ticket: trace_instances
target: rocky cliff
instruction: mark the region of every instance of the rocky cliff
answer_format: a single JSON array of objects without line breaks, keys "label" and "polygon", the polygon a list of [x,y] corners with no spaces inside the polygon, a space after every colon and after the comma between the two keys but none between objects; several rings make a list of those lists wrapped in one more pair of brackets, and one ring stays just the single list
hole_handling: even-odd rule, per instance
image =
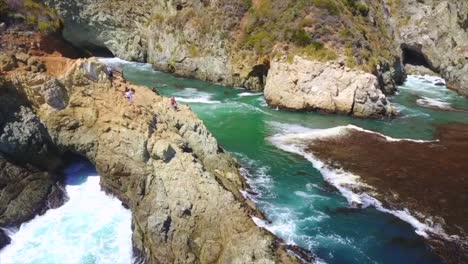
[{"label": "rocky cliff", "polygon": [[422,65],[439,74],[446,79],[448,87],[455,90],[468,97],[468,2],[464,0],[453,0],[449,1],[437,0],[427,0],[423,1],[411,0],[393,0],[388,2],[391,8],[392,17],[397,28],[396,33],[397,37],[402,49],[404,62],[408,64]]},{"label": "rocky cliff", "polygon": [[[64,194],[59,182],[59,175],[56,171],[60,165],[61,161],[45,127],[27,104],[12,89],[12,85],[0,77],[0,228],[16,227],[23,222],[31,219],[36,215],[42,213],[47,209],[56,207],[62,204]],[[0,249],[9,242],[8,237],[0,229]]]},{"label": "rocky cliff", "polygon": [[[20,68],[7,73],[7,78],[14,78],[15,93],[23,95],[45,127],[54,145],[62,152],[73,152],[84,156],[94,163],[101,177],[101,184],[104,189],[120,198],[131,210],[133,215],[132,222],[134,251],[138,259],[147,263],[179,262],[184,263],[295,263],[300,260],[288,253],[287,247],[271,233],[255,225],[251,217],[262,215],[250,201],[244,199],[240,192],[246,186],[239,173],[236,161],[219,147],[216,141],[203,124],[188,107],[182,105],[179,111],[172,110],[168,99],[159,96],[150,90],[115,81],[113,87],[106,78],[103,65],[92,59],[75,61],[62,58],[64,67],[60,72],[31,73]],[[136,89],[135,104],[130,104],[123,96],[124,86]],[[50,70],[50,63],[57,63],[58,58],[41,58]]]},{"label": "rocky cliff", "polygon": [[[385,64],[400,69],[398,45],[392,39],[392,29],[383,3],[372,1],[335,0],[331,1],[284,1],[280,0],[266,1],[223,0],[211,1],[138,1],[128,2],[106,0],[102,1],[84,0],[75,1],[61,0],[46,0],[50,6],[56,8],[64,18],[64,36],[73,43],[86,49],[107,49],[115,55],[124,59],[150,62],[158,69],[181,75],[233,86],[240,86],[255,90],[263,90],[266,82],[271,61],[280,53],[286,53],[291,56],[298,55],[313,61],[341,61],[349,67],[371,72],[375,71],[378,64]],[[379,82],[384,92],[390,94],[395,91],[395,85],[402,82],[401,72],[397,70],[385,76],[385,81]]]}]

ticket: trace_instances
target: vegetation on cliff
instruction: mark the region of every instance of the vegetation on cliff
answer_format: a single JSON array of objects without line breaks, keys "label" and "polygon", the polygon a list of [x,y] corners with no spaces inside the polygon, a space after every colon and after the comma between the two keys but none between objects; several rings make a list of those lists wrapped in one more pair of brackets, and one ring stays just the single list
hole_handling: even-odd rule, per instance
[{"label": "vegetation on cliff", "polygon": [[12,19],[21,20],[25,22],[29,25],[38,30],[44,34],[48,34],[58,31],[62,26],[62,22],[60,18],[55,10],[46,6],[40,2],[35,0],[0,0],[0,19],[5,20]]},{"label": "vegetation on cliff", "polygon": [[392,40],[384,14],[383,5],[372,1],[348,0],[304,0],[296,1],[265,0],[256,2],[246,1],[246,6],[249,8],[241,29],[241,37],[236,47],[241,48],[253,49],[257,54],[271,54],[278,43],[286,43],[290,45],[289,54],[301,54],[317,60],[333,60],[344,55],[347,66],[352,67],[358,66],[366,71],[371,72],[379,62],[388,62],[392,60]]}]

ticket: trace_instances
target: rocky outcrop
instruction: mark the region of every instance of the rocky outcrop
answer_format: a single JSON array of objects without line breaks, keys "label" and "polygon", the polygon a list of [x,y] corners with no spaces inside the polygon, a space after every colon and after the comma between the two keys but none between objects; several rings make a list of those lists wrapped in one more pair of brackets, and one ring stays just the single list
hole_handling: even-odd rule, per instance
[{"label": "rocky outcrop", "polygon": [[[0,210],[0,227],[15,227],[50,208],[56,208],[62,204],[64,193],[59,183],[59,175],[53,172],[60,166],[60,159],[56,150],[53,146],[46,129],[29,107],[10,90],[6,82],[0,80]],[[0,229],[0,248],[9,243],[9,238]]]},{"label": "rocky outcrop", "polygon": [[399,1],[399,5],[392,10],[393,15],[398,21],[399,35],[405,63],[420,65],[424,66],[438,73],[447,80],[447,87],[455,90],[464,95],[468,95],[468,2],[464,0],[445,1],[441,0],[428,0],[424,1],[412,0]]},{"label": "rocky outcrop", "polygon": [[[269,61],[275,56],[274,47],[285,45],[290,55],[299,54],[318,44],[330,49],[330,53],[346,57],[346,63],[372,72],[378,62],[394,63],[398,61],[398,46],[391,40],[390,27],[385,20],[388,15],[384,12],[383,5],[369,1],[339,3],[324,4],[318,3],[276,0],[270,1],[221,0],[213,1],[149,1],[138,0],[126,5],[110,0],[97,1],[91,0],[46,0],[47,4],[57,10],[64,19],[64,36],[71,42],[85,49],[96,50],[104,49],[123,59],[149,62],[158,69],[180,75],[232,86],[239,86],[254,90],[263,90],[269,67]],[[382,83],[384,90],[395,91],[394,79]],[[328,25],[326,30],[323,24]]]},{"label": "rocky outcrop", "polygon": [[405,67],[406,72],[411,75],[421,75],[438,76],[440,75],[427,68],[423,66],[407,64]]},{"label": "rocky outcrop", "polygon": [[[101,177],[101,186],[119,198],[132,210],[133,246],[138,259],[151,263],[296,263],[297,259],[287,254],[287,250],[276,237],[267,231],[255,225],[250,216],[262,216],[252,203],[244,199],[240,192],[246,186],[239,173],[236,161],[219,147],[216,141],[203,124],[187,106],[181,106],[178,112],[171,109],[169,99],[158,96],[149,89],[128,85],[136,90],[134,106],[123,97],[124,86],[115,81],[112,88],[103,70],[104,66],[93,60],[78,60],[57,79],[44,73],[34,74],[27,72],[18,75],[18,92],[26,96],[50,134],[54,143],[63,151],[71,151],[85,156],[94,163]],[[51,90],[61,92],[47,92]]]},{"label": "rocky outcrop", "polygon": [[294,110],[316,111],[317,110],[334,113],[343,113],[361,117],[390,116],[394,114],[394,110],[390,105],[385,96],[378,87],[378,83],[377,79],[374,75],[349,69],[345,66],[333,63],[326,63],[306,60],[300,57],[296,56],[292,63],[281,61],[276,61],[272,62],[265,88],[265,97],[269,105],[273,107],[279,107]]},{"label": "rocky outcrop", "polygon": [[96,51],[100,53],[104,50],[108,50],[113,54],[127,60],[142,61],[146,61],[146,52],[147,48],[146,39],[140,31],[147,26],[147,21],[154,4],[147,1],[139,0],[124,4],[120,2],[112,1],[93,1],[85,0],[79,1],[69,0],[46,0],[48,4],[58,10],[60,14],[64,19],[65,26],[63,30],[63,36],[73,44],[86,50]]}]

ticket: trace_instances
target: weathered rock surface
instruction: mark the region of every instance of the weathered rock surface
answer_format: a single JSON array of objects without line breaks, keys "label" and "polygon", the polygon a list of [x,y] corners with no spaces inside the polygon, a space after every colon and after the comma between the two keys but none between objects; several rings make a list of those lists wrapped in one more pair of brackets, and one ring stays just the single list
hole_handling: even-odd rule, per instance
[{"label": "weathered rock surface", "polygon": [[[59,175],[53,172],[60,164],[60,159],[56,150],[53,146],[46,129],[29,107],[8,89],[6,82],[0,80],[0,227],[7,227],[16,226],[31,219],[36,215],[44,212],[49,208],[54,208],[61,205],[60,201],[63,201],[64,193],[59,183]],[[9,243],[9,238],[0,230],[0,248]],[[48,203],[52,199],[60,203]]]},{"label": "weathered rock surface", "polygon": [[[362,1],[367,10],[362,14],[358,11],[355,3],[339,3],[341,11],[336,13],[327,9],[326,5],[304,2],[276,0],[267,2],[261,1],[227,0],[203,1],[188,0],[148,1],[139,0],[124,4],[117,1],[105,0],[101,1],[89,0],[47,0],[46,3],[57,10],[64,19],[64,36],[75,45],[91,50],[108,49],[116,56],[124,59],[149,62],[158,69],[186,77],[191,77],[232,86],[241,86],[253,90],[263,90],[269,67],[269,61],[275,56],[274,47],[285,43],[290,54],[301,53],[300,48],[315,43],[324,43],[333,48],[333,52],[343,55],[347,52],[349,60],[369,71],[377,61],[393,63],[398,55],[398,45],[391,41],[390,26],[385,20],[387,15],[382,4],[371,1]],[[298,46],[294,31],[303,34],[303,43]],[[329,24],[330,30],[322,30],[322,23]],[[391,83],[390,91],[396,87]]]},{"label": "weathered rock surface", "polygon": [[434,76],[438,76],[440,75],[427,68],[423,66],[417,65],[406,64],[405,67],[407,73],[411,75],[425,75]]},{"label": "weathered rock surface", "polygon": [[268,76],[264,93],[268,104],[274,107],[280,107],[292,110],[301,110],[312,111],[319,110],[334,113],[343,113],[350,114],[361,117],[388,116],[393,115],[394,111],[379,88],[377,79],[374,75],[349,69],[338,64],[332,63],[326,63],[306,60],[300,57],[296,56],[292,63],[281,61],[275,61],[271,63],[271,67]]},{"label": "weathered rock surface", "polygon": [[[18,76],[18,92],[25,94],[51,135],[54,142],[62,150],[68,150],[85,156],[94,163],[101,177],[101,186],[118,197],[132,210],[133,245],[138,258],[149,263],[292,263],[299,261],[288,254],[277,238],[267,231],[255,225],[250,216],[260,214],[252,203],[243,198],[240,191],[245,185],[238,171],[236,162],[231,156],[220,149],[216,141],[203,124],[185,105],[177,113],[171,109],[169,100],[141,87],[131,87],[136,90],[135,105],[131,105],[122,95],[124,86],[111,87],[100,64],[93,60],[78,60],[57,79],[43,74],[24,73]],[[50,82],[63,88],[60,93],[47,93]],[[59,107],[54,106],[57,101],[65,103]],[[45,100],[50,95],[52,100]]]},{"label": "weathered rock surface", "polygon": [[[399,35],[403,50],[408,50],[404,55],[407,62],[421,64],[440,74],[447,80],[448,87],[455,90],[464,95],[468,95],[468,2],[464,0],[454,0],[450,1],[436,0],[428,0],[424,1],[412,0],[400,1],[400,5],[394,11],[393,15],[398,17],[399,21]],[[411,52],[415,52],[423,57],[423,61],[412,62]]]}]

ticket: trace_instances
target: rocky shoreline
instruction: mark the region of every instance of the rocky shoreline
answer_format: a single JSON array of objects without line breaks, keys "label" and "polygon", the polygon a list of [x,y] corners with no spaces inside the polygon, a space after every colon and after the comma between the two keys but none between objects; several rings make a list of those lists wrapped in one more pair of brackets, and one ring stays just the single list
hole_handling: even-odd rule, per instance
[{"label": "rocky shoreline", "polygon": [[[245,199],[239,191],[247,187],[238,170],[237,161],[219,147],[216,141],[203,124],[187,106],[181,106],[177,112],[170,107],[169,99],[161,97],[149,89],[132,85],[117,79],[111,84],[107,78],[102,64],[93,59],[74,60],[55,56],[35,57],[44,70],[33,72],[27,62],[20,62],[14,54],[9,57],[14,63],[4,74],[1,85],[2,99],[13,103],[3,105],[2,114],[12,115],[24,121],[5,123],[1,138],[2,153],[16,155],[22,162],[21,172],[15,173],[18,169],[3,169],[0,179],[5,178],[1,187],[0,208],[6,210],[0,217],[2,227],[27,221],[43,210],[42,204],[47,203],[58,189],[60,178],[51,173],[60,167],[62,154],[74,153],[85,157],[93,163],[101,177],[102,188],[117,197],[132,211],[133,245],[135,254],[139,261],[147,263],[173,262],[196,263],[232,262],[245,263],[299,263],[313,258],[309,253],[287,245],[268,231],[257,226],[251,216],[263,217],[252,202]],[[124,87],[136,89],[135,104],[130,104],[123,96]],[[36,160],[48,165],[35,174],[34,167],[26,165]],[[17,134],[28,126],[27,120],[33,123],[32,127],[40,131]],[[31,138],[19,141],[27,145],[23,152],[16,139],[19,135]],[[24,196],[13,195],[11,199],[5,196],[11,187]],[[27,216],[7,214],[13,209],[17,212],[28,212]],[[24,112],[23,117],[12,110],[16,107]],[[30,187],[21,185],[23,180],[35,184]],[[6,95],[22,99],[19,104]],[[14,176],[20,180],[16,186],[12,183]],[[30,146],[36,147],[38,151],[31,151]],[[37,195],[27,189],[37,190]],[[7,241],[2,232],[2,241]],[[0,121],[8,120],[3,116]]]},{"label": "rocky shoreline", "polygon": [[437,253],[443,257],[446,263],[463,263],[468,261],[468,241],[466,216],[468,212],[465,205],[468,201],[466,191],[468,184],[466,161],[468,157],[468,126],[460,124],[450,124],[439,127],[435,136],[438,140],[430,142],[418,142],[406,140],[395,141],[389,140],[378,134],[374,134],[360,130],[350,129],[338,135],[331,137],[326,136],[304,141],[307,146],[306,151],[324,162],[328,166],[338,169],[342,169],[360,176],[360,180],[366,185],[361,186],[359,192],[366,192],[385,203],[385,207],[396,210],[409,209],[422,222],[440,232],[429,232],[429,241]]}]

